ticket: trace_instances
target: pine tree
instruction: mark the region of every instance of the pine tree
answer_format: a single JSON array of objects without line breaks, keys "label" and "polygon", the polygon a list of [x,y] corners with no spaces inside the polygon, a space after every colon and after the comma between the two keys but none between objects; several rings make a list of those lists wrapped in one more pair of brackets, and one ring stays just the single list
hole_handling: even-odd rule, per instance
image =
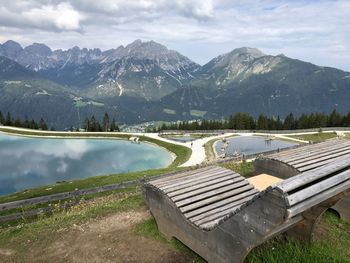
[{"label": "pine tree", "polygon": [[5,125],[10,126],[14,125],[13,124],[11,117],[11,115],[8,111],[7,116],[5,121]]},{"label": "pine tree", "polygon": [[103,120],[103,131],[106,132],[108,131],[109,127],[109,117],[107,112],[105,112]]},{"label": "pine tree", "polygon": [[43,118],[40,119],[39,128],[43,130],[48,130],[47,124],[46,123]]},{"label": "pine tree", "polygon": [[1,111],[0,112],[0,125],[3,125],[5,121],[4,118],[4,117]]},{"label": "pine tree", "polygon": [[17,127],[22,127],[23,126],[19,117],[17,117],[14,123],[14,126]]},{"label": "pine tree", "polygon": [[341,126],[342,122],[342,118],[340,114],[334,109],[330,115],[328,121],[328,126],[331,127],[337,127]]}]

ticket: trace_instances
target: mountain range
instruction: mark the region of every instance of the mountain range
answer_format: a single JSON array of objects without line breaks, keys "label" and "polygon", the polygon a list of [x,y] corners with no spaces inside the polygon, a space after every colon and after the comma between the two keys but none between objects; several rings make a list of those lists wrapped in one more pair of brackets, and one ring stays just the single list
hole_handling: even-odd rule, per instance
[{"label": "mountain range", "polygon": [[105,51],[75,47],[67,50],[52,50],[44,44],[35,43],[24,48],[16,42],[10,40],[0,45],[0,111],[7,112],[24,117],[37,118],[44,117],[48,124],[62,130],[71,126],[79,127],[87,116],[95,115],[98,119],[106,112],[120,122],[127,123],[135,123],[153,120],[184,120],[204,118],[211,119],[219,119],[235,112],[246,112],[256,116],[261,113],[282,118],[292,111],[295,115],[317,111],[329,112],[334,109],[344,113],[350,111],[350,73],[338,69],[320,66],[279,55],[275,56],[267,55],[254,48],[242,47],[217,57],[202,66],[177,52],[153,41],[145,42],[137,40],[128,45]]}]

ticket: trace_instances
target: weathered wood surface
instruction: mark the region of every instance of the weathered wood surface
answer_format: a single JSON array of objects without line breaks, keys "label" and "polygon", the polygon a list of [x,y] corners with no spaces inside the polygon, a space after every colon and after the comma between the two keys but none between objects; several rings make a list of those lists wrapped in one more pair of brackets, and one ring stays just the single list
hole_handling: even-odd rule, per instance
[{"label": "weathered wood surface", "polygon": [[[304,240],[310,240],[314,229],[313,225],[317,223],[320,216],[326,209],[342,198],[350,193],[350,159],[345,157],[341,161],[321,167],[312,171],[300,174],[269,187],[266,191],[259,192],[245,179],[233,172],[228,172],[223,168],[213,167],[183,176],[178,176],[183,182],[170,178],[162,180],[162,184],[150,182],[146,183],[143,190],[146,202],[155,218],[160,231],[168,238],[175,237],[177,238],[210,262],[242,262],[251,249],[278,234],[287,231],[292,234],[302,236]],[[177,186],[172,189],[172,182]],[[206,182],[201,182],[202,177]],[[198,184],[193,184],[194,180]]]},{"label": "weathered wood surface", "polygon": [[[285,187],[289,187],[296,188],[301,183],[311,182],[320,178],[331,171],[332,169],[336,169],[341,166],[345,169],[349,167],[348,162],[350,159],[350,140],[346,139],[332,139],[324,142],[305,146],[289,150],[279,153],[264,156],[259,158],[254,164],[256,169],[260,172],[266,172],[282,178],[294,176],[286,180]],[[350,221],[350,217],[348,216],[350,213],[350,197],[344,197],[344,199],[339,201],[339,204],[332,207],[344,220]],[[304,177],[297,180],[293,177],[299,173],[304,173]],[[326,182],[319,186],[324,189],[328,186]],[[332,183],[337,179],[333,178],[327,183]],[[300,194],[297,198],[302,199],[304,195]],[[314,173],[315,168],[320,172],[318,174]],[[315,187],[310,190],[310,193],[315,190]]]},{"label": "weathered wood surface", "polygon": [[[207,226],[213,221],[222,218],[239,207],[243,203],[254,197],[258,192],[248,181],[238,174],[230,170],[220,167],[212,166],[197,170],[197,172],[187,173],[174,177],[152,181],[151,184],[159,189],[173,201],[187,219],[189,219],[196,225],[200,227],[205,224]],[[204,221],[203,217],[207,217]]]}]

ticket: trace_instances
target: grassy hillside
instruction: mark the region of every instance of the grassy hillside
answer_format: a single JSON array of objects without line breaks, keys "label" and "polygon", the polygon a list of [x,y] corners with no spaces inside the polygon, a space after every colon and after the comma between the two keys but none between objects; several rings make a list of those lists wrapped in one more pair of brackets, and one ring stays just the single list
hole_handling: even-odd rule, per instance
[{"label": "grassy hillside", "polygon": [[299,135],[287,136],[289,137],[298,139],[308,141],[316,142],[320,142],[337,137],[338,136],[334,133],[333,132],[329,133],[320,132],[320,133],[313,134]]},{"label": "grassy hillside", "polygon": [[[140,194],[131,194],[123,197],[110,196],[97,199],[93,202],[80,205],[68,211],[56,211],[52,217],[43,216],[34,222],[22,223],[14,227],[0,228],[0,258],[8,262],[35,262],[49,260],[58,260],[64,257],[68,262],[81,253],[87,253],[85,243],[76,244],[76,238],[84,238],[85,234],[98,224],[102,224],[104,230],[96,233],[93,240],[84,240],[94,244],[94,248],[101,249],[105,252],[99,255],[100,260],[112,260],[113,256],[108,253],[107,249],[115,250],[120,244],[129,243],[119,251],[120,255],[131,254],[136,257],[149,253],[163,254],[162,261],[171,262],[173,255],[164,255],[166,249],[175,251],[176,255],[186,259],[180,262],[205,262],[201,258],[175,239],[169,242],[159,233],[155,220],[147,214],[141,221],[134,216],[145,212],[146,208]],[[252,251],[245,262],[325,262],[349,262],[350,256],[350,224],[340,220],[333,213],[326,213],[316,232],[317,241],[310,245],[287,240],[282,236],[277,237]],[[104,224],[111,218],[119,218],[127,212],[126,220],[139,223],[133,223],[129,231],[125,232],[121,231],[120,227],[127,223],[123,221],[109,225]],[[147,245],[140,250],[137,243],[130,243],[130,240],[141,240]],[[56,251],[52,252],[50,248],[57,247],[57,242],[63,242]],[[159,252],[152,251],[152,247],[156,243]],[[70,238],[70,233],[74,233],[75,239]],[[70,250],[71,245],[75,247],[74,251]]]}]

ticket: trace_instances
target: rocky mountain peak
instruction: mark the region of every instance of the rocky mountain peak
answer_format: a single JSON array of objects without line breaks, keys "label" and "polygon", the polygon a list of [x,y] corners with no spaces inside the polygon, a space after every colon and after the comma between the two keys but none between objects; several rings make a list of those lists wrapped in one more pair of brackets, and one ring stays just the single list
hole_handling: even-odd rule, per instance
[{"label": "rocky mountain peak", "polygon": [[33,55],[46,56],[50,55],[52,52],[52,51],[49,47],[44,44],[40,43],[33,43],[33,44],[26,47],[24,49],[25,52],[33,54]]},{"label": "rocky mountain peak", "polygon": [[22,46],[18,43],[12,40],[9,40],[4,43],[1,45],[0,43],[0,55],[2,55],[14,60],[18,57],[23,50]]},{"label": "rocky mountain peak", "polygon": [[237,48],[231,51],[229,54],[237,54],[241,55],[244,54],[248,54],[256,58],[266,55],[263,52],[256,48],[244,47],[240,47],[242,48]]},{"label": "rocky mountain peak", "polygon": [[146,41],[144,42],[139,39],[138,39],[133,42],[125,47],[124,50],[124,56],[129,56],[136,57],[140,59],[157,59],[162,56],[166,56],[171,54],[175,51],[168,50],[168,48],[154,41]]}]

